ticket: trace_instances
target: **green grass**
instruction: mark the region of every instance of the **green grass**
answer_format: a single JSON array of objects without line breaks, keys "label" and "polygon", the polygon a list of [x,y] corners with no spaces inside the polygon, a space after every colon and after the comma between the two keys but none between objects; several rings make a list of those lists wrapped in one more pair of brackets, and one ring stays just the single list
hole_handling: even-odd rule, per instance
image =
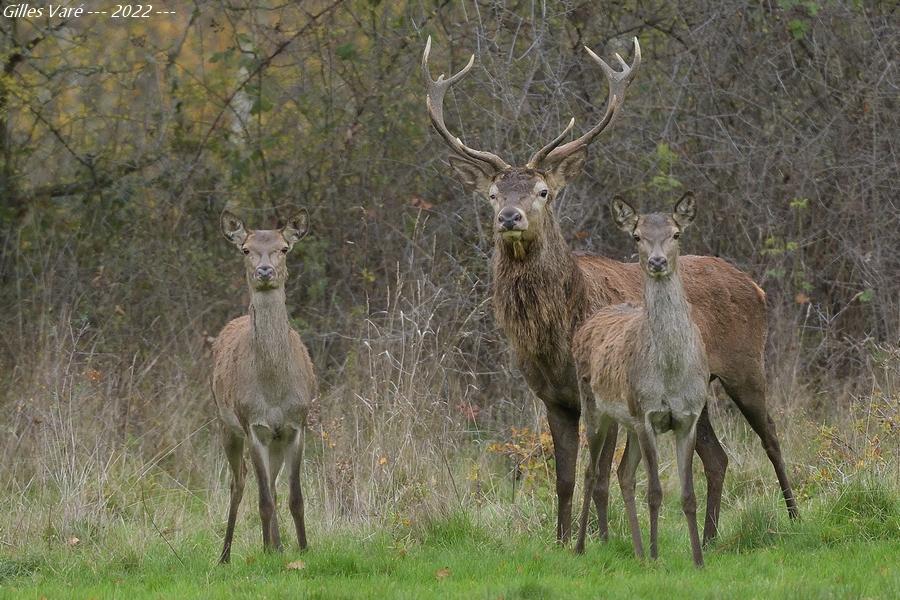
[{"label": "green grass", "polygon": [[[94,540],[73,546],[37,544],[20,552],[0,555],[0,596],[32,598],[196,597],[421,598],[517,598],[752,597],[861,598],[900,597],[900,508],[895,492],[876,484],[850,484],[828,499],[804,506],[804,519],[798,523],[789,523],[781,507],[769,499],[749,504],[736,513],[727,509],[723,512],[723,531],[717,544],[706,552],[707,568],[698,571],[691,565],[684,522],[676,503],[666,503],[661,520],[661,559],[655,563],[637,561],[615,514],[610,544],[591,541],[584,557],[553,544],[549,531],[508,534],[508,522],[489,527],[485,518],[461,513],[414,528],[387,528],[373,531],[337,532],[312,538],[313,547],[302,555],[291,543],[283,554],[267,555],[259,551],[256,511],[245,511],[241,518],[245,536],[240,539],[231,565],[222,567],[213,564],[221,541],[208,526],[177,541],[172,549],[158,537],[134,546],[127,526],[122,522]],[[300,559],[302,569],[287,569],[288,564]],[[290,533],[283,519],[282,532]]]}]

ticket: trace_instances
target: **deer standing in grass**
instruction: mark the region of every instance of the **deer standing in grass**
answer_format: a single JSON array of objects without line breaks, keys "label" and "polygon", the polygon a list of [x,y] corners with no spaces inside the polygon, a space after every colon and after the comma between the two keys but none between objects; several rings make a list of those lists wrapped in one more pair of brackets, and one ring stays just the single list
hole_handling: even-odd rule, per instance
[{"label": "deer standing in grass", "polygon": [[[488,199],[494,212],[493,303],[496,318],[514,350],[527,384],[545,404],[554,447],[558,504],[557,539],[565,542],[570,536],[572,503],[579,438],[580,399],[578,381],[570,347],[574,328],[603,306],[642,299],[643,288],[640,265],[572,252],[563,237],[556,214],[555,201],[569,180],[579,174],[586,160],[587,147],[612,122],[620,110],[626,90],[640,63],[640,47],[635,37],[633,65],[616,56],[623,71],[615,71],[586,47],[589,54],[605,73],[609,86],[607,107],[600,121],[577,139],[562,144],[574,125],[572,120],[564,132],[534,154],[525,167],[513,167],[491,152],[472,149],[451,133],[444,122],[443,103],[447,90],[465,76],[474,63],[474,55],[463,69],[449,78],[432,79],[428,66],[430,37],[423,53],[422,68],[427,90],[426,104],[433,127],[451,149],[450,164],[462,182]],[[695,316],[707,349],[712,377],[718,378],[759,437],[775,469],[791,518],[798,514],[773,422],[767,411],[764,360],[767,321],[764,292],[748,276],[720,258],[685,256],[680,261],[686,295],[697,311]],[[703,463],[708,485],[704,542],[715,537],[727,458],[704,409],[697,426],[697,452]],[[609,473],[615,447],[616,425],[612,425],[603,450],[597,486],[592,491],[598,511],[601,538],[607,538],[607,506]]]},{"label": "deer standing in grass", "polygon": [[220,562],[229,562],[236,517],[243,493],[246,474],[243,451],[247,443],[258,486],[263,543],[265,551],[282,550],[276,514],[276,481],[283,464],[287,465],[290,489],[289,505],[301,551],[307,547],[300,476],[303,436],[308,409],[316,393],[316,379],[307,349],[289,322],[284,285],[287,278],[286,255],[308,230],[308,215],[305,209],[291,218],[286,226],[277,230],[246,230],[242,221],[226,210],[220,218],[223,235],[242,252],[251,299],[248,315],[234,319],[226,325],[213,343],[214,366],[212,385],[224,436],[224,446],[232,476],[230,502],[226,532]]},{"label": "deer standing in grass", "polygon": [[[621,304],[602,308],[580,326],[573,337],[572,348],[580,381],[589,386],[592,393],[582,393],[582,410],[590,454],[585,474],[585,489],[592,489],[596,480],[600,454],[611,423],[616,422],[628,431],[626,449],[617,470],[636,555],[642,559],[644,554],[635,503],[635,471],[642,455],[648,474],[648,501],[650,513],[650,556],[657,558],[657,522],[662,493],[660,484],[656,435],[671,430],[676,436],[676,459],[681,486],[683,511],[687,519],[694,563],[702,567],[703,559],[697,525],[692,466],[697,423],[707,401],[710,375],[705,348],[699,329],[692,319],[692,309],[686,298],[678,267],[679,235],[695,218],[695,204],[691,195],[687,193],[676,205],[671,216],[658,213],[640,215],[624,201],[615,199],[612,206],[613,218],[617,226],[635,239],[643,275],[643,306]],[[584,552],[590,496],[585,494],[575,552]]]}]

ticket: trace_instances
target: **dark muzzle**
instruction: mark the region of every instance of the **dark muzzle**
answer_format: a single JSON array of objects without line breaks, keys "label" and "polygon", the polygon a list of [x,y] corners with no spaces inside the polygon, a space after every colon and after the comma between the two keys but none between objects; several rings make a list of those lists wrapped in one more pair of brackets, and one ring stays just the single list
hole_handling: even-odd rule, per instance
[{"label": "dark muzzle", "polygon": [[501,210],[498,215],[498,223],[501,230],[508,231],[516,229],[522,219],[522,213],[517,209],[508,207]]},{"label": "dark muzzle", "polygon": [[651,273],[662,273],[666,271],[667,267],[667,259],[662,256],[653,256],[648,259],[648,267]]},{"label": "dark muzzle", "polygon": [[256,276],[258,280],[265,281],[269,281],[274,278],[275,274],[275,269],[271,266],[259,266],[256,270]]}]

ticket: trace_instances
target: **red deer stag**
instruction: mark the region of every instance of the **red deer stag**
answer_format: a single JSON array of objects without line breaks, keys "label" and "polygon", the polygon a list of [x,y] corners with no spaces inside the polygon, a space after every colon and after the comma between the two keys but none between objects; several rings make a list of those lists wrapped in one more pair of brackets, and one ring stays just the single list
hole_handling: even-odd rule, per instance
[{"label": "red deer stag", "polygon": [[[465,186],[488,198],[494,211],[493,296],[495,315],[514,350],[527,384],[546,405],[555,452],[558,502],[557,539],[569,540],[580,414],[579,388],[569,342],[576,326],[603,306],[642,299],[642,278],[639,264],[572,253],[563,237],[554,209],[554,201],[569,180],[581,172],[589,144],[612,122],[620,110],[626,89],[640,64],[640,47],[634,38],[634,63],[630,66],[616,54],[623,71],[617,72],[586,47],[590,57],[604,70],[610,89],[603,119],[580,137],[563,145],[574,121],[555,139],[535,153],[525,167],[512,167],[494,153],[470,148],[450,132],[444,122],[443,101],[448,88],[464,77],[473,65],[474,55],[463,69],[451,77],[432,80],[428,66],[430,37],[421,62],[427,89],[426,103],[432,124],[451,149],[450,164]],[[719,379],[760,438],[776,472],[791,517],[798,514],[773,423],[766,408],[764,353],[766,334],[765,294],[750,277],[719,258],[686,256],[680,260],[687,297],[697,309],[697,319],[708,353],[712,377]],[[704,409],[699,421],[696,447],[707,476],[708,497],[704,536],[705,542],[715,537],[727,458]],[[598,508],[601,538],[607,538],[606,517],[609,475],[616,435],[610,435],[602,453],[600,474],[593,495]]]},{"label": "red deer stag", "polygon": [[308,214],[303,210],[290,219],[285,227],[278,230],[246,230],[240,219],[227,211],[222,214],[221,225],[224,236],[242,252],[251,298],[249,314],[235,319],[226,325],[213,343],[213,391],[224,436],[224,447],[232,474],[231,493],[226,533],[219,562],[229,562],[236,517],[242,497],[246,474],[243,451],[247,442],[258,485],[264,550],[282,550],[276,514],[276,481],[283,464],[287,464],[289,476],[289,504],[300,548],[305,549],[307,545],[300,477],[303,435],[308,409],[316,393],[316,379],[307,349],[289,322],[284,285],[287,277],[286,255],[308,230]]},{"label": "red deer stag", "polygon": [[[590,458],[585,473],[585,488],[591,490],[596,479],[599,458],[610,424],[616,422],[628,430],[628,439],[618,473],[636,557],[643,558],[642,540],[635,505],[635,471],[642,455],[648,474],[648,502],[650,510],[650,556],[657,559],[657,525],[662,493],[659,474],[656,434],[672,430],[676,437],[676,457],[682,492],[682,508],[687,519],[694,564],[702,567],[703,558],[697,526],[692,467],[697,422],[707,402],[710,374],[705,350],[699,329],[692,319],[692,309],[685,296],[678,266],[680,234],[695,218],[695,205],[691,194],[686,194],[676,205],[671,216],[658,213],[639,216],[631,206],[619,199],[614,200],[612,210],[615,223],[635,240],[643,273],[644,305],[620,304],[601,308],[578,328],[572,340],[572,349],[579,378],[593,393],[582,393],[582,413],[587,433]],[[575,552],[584,552],[590,496],[585,494]]]}]

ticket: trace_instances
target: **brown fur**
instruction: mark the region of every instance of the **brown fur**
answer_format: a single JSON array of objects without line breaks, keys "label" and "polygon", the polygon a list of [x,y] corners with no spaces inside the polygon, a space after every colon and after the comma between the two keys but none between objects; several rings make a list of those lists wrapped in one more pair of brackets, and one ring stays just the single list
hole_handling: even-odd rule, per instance
[{"label": "brown fur", "polygon": [[[569,345],[574,331],[583,320],[604,306],[625,302],[640,303],[643,297],[641,266],[637,263],[624,263],[604,257],[571,252],[563,237],[553,208],[554,189],[543,205],[534,207],[525,175],[547,179],[543,174],[534,172],[510,177],[509,173],[499,174],[482,189],[496,192],[497,199],[491,201],[496,212],[509,205],[524,211],[527,228],[521,235],[527,253],[519,259],[507,232],[496,230],[493,263],[493,301],[496,317],[516,353],[518,364],[530,387],[546,403],[557,458],[558,536],[563,541],[569,533],[580,405],[577,379]],[[707,349],[712,376],[719,379],[760,437],[776,470],[791,516],[798,514],[772,422],[766,410],[764,354],[767,325],[765,296],[749,276],[720,258],[686,255],[679,260],[685,291]],[[708,498],[704,538],[706,542],[716,535],[721,491],[728,460],[704,411],[698,427],[697,449],[707,474]],[[608,492],[608,469],[601,475],[595,495],[600,513],[601,536],[606,537],[605,509]],[[611,461],[614,448],[610,443],[603,454],[604,465]]]},{"label": "brown fur", "polygon": [[[590,388],[582,396],[582,411],[591,457],[585,472],[586,490],[594,487],[600,455],[611,421],[625,426],[628,431],[628,443],[619,468],[619,478],[631,530],[635,554],[643,558],[643,548],[634,499],[635,470],[642,454],[648,471],[651,538],[651,556],[656,559],[658,513],[662,495],[659,479],[656,434],[671,430],[675,432],[678,469],[682,485],[683,509],[688,523],[694,563],[702,567],[703,560],[696,520],[696,505],[691,466],[697,423],[707,401],[710,372],[700,330],[692,319],[692,308],[686,298],[679,271],[679,235],[694,218],[694,199],[687,194],[678,204],[672,218],[656,214],[638,218],[632,207],[619,200],[614,203],[614,214],[619,225],[637,241],[643,275],[644,305],[620,304],[601,308],[578,328],[572,340],[572,351],[579,377]],[[590,495],[586,494],[582,509],[576,552],[584,551]]]},{"label": "brown fur", "polygon": [[302,442],[308,409],[316,394],[316,379],[309,355],[297,332],[291,328],[287,311],[284,285],[287,275],[285,255],[306,232],[306,216],[303,212],[282,230],[246,231],[238,219],[226,211],[222,218],[223,234],[245,254],[246,275],[251,294],[250,314],[234,319],[225,326],[213,344],[214,366],[212,380],[213,392],[223,430],[224,446],[232,472],[231,497],[226,534],[220,561],[229,562],[236,517],[243,492],[246,470],[243,459],[243,445],[248,444],[258,484],[264,548],[268,550],[281,550],[281,544],[276,515],[276,481],[283,464],[287,464],[290,480],[290,508],[301,550],[307,546],[299,470],[302,462]]},{"label": "brown fur", "polygon": [[[275,433],[305,423],[306,415],[316,392],[316,379],[309,354],[298,333],[292,329],[287,329],[287,344],[277,344],[270,338],[267,344],[255,344],[254,339],[262,336],[253,322],[255,310],[251,303],[250,314],[233,319],[225,326],[213,343],[214,368],[213,373],[214,396],[222,421],[230,425],[237,421],[243,433],[251,424],[265,422]],[[274,399],[283,399],[283,405]],[[289,324],[285,321],[284,326],[290,328]],[[285,345],[291,348],[285,352]]]},{"label": "brown fur", "polygon": [[[622,71],[615,71],[591,53],[606,74],[610,95],[603,120],[577,139],[560,146],[573,124],[531,158],[526,168],[512,167],[495,154],[467,147],[445,127],[442,101],[448,88],[465,76],[473,62],[449,78],[432,79],[428,67],[430,37],[421,61],[427,89],[426,105],[434,127],[451,149],[450,164],[462,183],[489,199],[495,214],[494,301],[496,316],[516,352],[519,365],[530,387],[546,404],[556,460],[558,510],[557,537],[561,542],[569,538],[580,410],[578,383],[569,346],[574,329],[583,319],[608,303],[641,298],[640,276],[635,267],[597,257],[575,257],[565,244],[553,211],[553,202],[566,183],[583,169],[588,145],[614,120],[640,62],[640,49],[635,39],[635,57],[631,67],[620,60]],[[717,259],[686,259],[685,282],[689,298],[697,298],[703,338],[725,336],[711,345],[718,376],[761,439],[780,482],[791,516],[798,514],[787,476],[773,424],[766,410],[763,352],[766,327],[764,297],[754,292],[752,302],[747,302],[745,288],[754,286],[750,278]],[[704,411],[698,425],[697,449],[707,474],[708,500],[704,539],[715,536],[727,457]],[[598,510],[601,536],[606,538],[609,467],[614,453],[615,435],[610,435],[601,457],[603,465],[594,495]],[[742,332],[750,332],[747,340],[739,338]]]},{"label": "brown fur", "polygon": [[[767,327],[765,298],[758,293],[759,288],[749,276],[722,259],[714,257],[686,255],[679,258],[678,262],[687,298],[692,307],[693,317],[699,328],[710,359],[710,371],[724,381],[739,383],[744,379],[764,377],[764,355]],[[589,313],[593,313],[595,308],[624,302],[641,303],[643,299],[642,273],[639,263],[623,263],[602,257],[581,255],[577,258],[579,266],[588,281]]]}]

